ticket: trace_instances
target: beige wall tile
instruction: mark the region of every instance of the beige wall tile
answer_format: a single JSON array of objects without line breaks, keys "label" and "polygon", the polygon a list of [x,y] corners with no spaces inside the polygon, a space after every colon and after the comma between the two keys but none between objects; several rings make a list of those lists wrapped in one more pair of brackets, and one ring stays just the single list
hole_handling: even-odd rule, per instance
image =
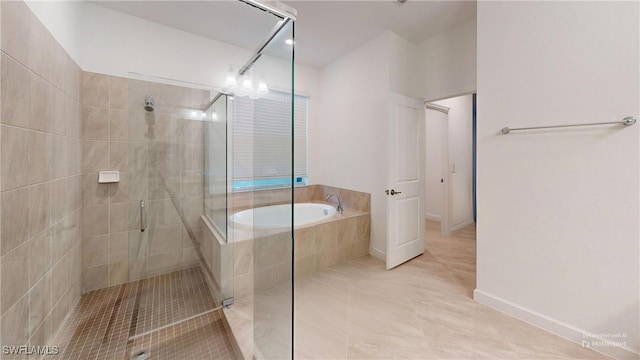
[{"label": "beige wall tile", "polygon": [[129,87],[127,78],[109,76],[109,95],[110,105],[109,105],[111,109],[128,109],[129,96],[128,87]]},{"label": "beige wall tile", "polygon": [[44,276],[39,282],[35,284],[29,293],[29,324],[30,334],[33,334],[38,327],[42,324],[51,309],[51,285],[49,276]]},{"label": "beige wall tile", "polygon": [[50,232],[47,230],[33,237],[29,242],[29,286],[33,286],[38,281],[51,269],[51,243]]},{"label": "beige wall tile", "polygon": [[180,183],[182,184],[182,196],[195,196],[202,197],[204,194],[204,178],[202,170],[196,170],[194,171],[182,171],[182,178]]},{"label": "beige wall tile", "polygon": [[337,226],[335,222],[329,222],[331,223],[322,224],[315,227],[316,231],[315,242],[315,253],[320,253],[337,247]]},{"label": "beige wall tile", "polygon": [[81,140],[71,138],[67,137],[67,166],[66,164],[67,172],[67,176],[72,176],[80,174],[80,161],[82,149],[82,144]]},{"label": "beige wall tile", "polygon": [[351,218],[337,222],[337,246],[342,246],[356,242],[357,238],[357,218]]},{"label": "beige wall tile", "polygon": [[149,256],[148,269],[150,277],[152,276],[169,272],[174,271],[179,269],[182,257],[182,250],[178,250],[167,253]]},{"label": "beige wall tile", "polygon": [[110,141],[129,141],[129,112],[125,110],[122,110],[110,108],[109,110],[110,130]]},{"label": "beige wall tile", "polygon": [[141,226],[139,202],[126,202],[122,203],[110,204],[110,232],[120,232],[142,228]]},{"label": "beige wall tile", "polygon": [[186,268],[192,266],[198,265],[200,262],[197,252],[194,248],[186,248],[182,249],[182,257],[181,268]]},{"label": "beige wall tile", "polygon": [[29,249],[28,243],[24,243],[1,257],[1,289],[2,297],[0,303],[3,315],[22,297],[26,294],[29,289],[29,280],[28,276],[29,270],[29,265],[28,261]]},{"label": "beige wall tile", "polygon": [[182,164],[184,170],[200,170],[204,168],[204,145],[200,144],[184,144],[184,150]]},{"label": "beige wall tile", "polygon": [[52,309],[51,316],[52,328],[56,329],[60,327],[63,321],[69,310],[69,303],[67,297],[63,297],[61,300],[56,303],[52,303]]},{"label": "beige wall tile", "polygon": [[50,180],[52,172],[51,169],[51,165],[53,156],[52,151],[53,136],[51,135],[36,131],[30,131],[28,135],[29,149],[29,175],[28,173],[29,184],[34,184]]},{"label": "beige wall tile", "polygon": [[83,268],[94,267],[100,265],[104,265],[109,263],[109,240],[110,238],[108,234],[101,235],[84,238],[82,245]]},{"label": "beige wall tile", "polygon": [[308,228],[296,229],[294,233],[295,243],[294,251],[295,249],[295,259],[300,259],[309,256],[315,253],[316,248],[315,241],[315,227],[306,227]]},{"label": "beige wall tile", "polygon": [[109,286],[112,286],[125,283],[129,281],[129,270],[128,268],[129,264],[128,260],[126,260],[113,263],[109,264]]},{"label": "beige wall tile", "polygon": [[51,182],[51,216],[51,223],[56,223],[64,217],[64,213],[66,205],[65,203],[66,199],[66,180],[63,178]]},{"label": "beige wall tile", "polygon": [[28,184],[29,163],[28,138],[29,133],[28,130],[2,125],[1,134],[1,148],[2,152],[1,157],[2,173],[2,191],[24,186]]},{"label": "beige wall tile", "polygon": [[120,182],[118,183],[109,184],[110,203],[117,203],[128,202],[131,200],[130,195],[130,180],[132,173],[122,172],[120,174]]},{"label": "beige wall tile", "polygon": [[316,263],[315,255],[310,255],[296,260],[294,269],[296,277],[302,276],[311,273],[315,271],[315,261]]},{"label": "beige wall tile", "polygon": [[29,220],[30,236],[34,236],[47,228],[51,223],[51,182],[34,185],[29,187]]},{"label": "beige wall tile", "polygon": [[1,337],[4,344],[9,344],[18,346],[26,344],[29,337],[29,300],[28,296],[23,296],[12,308],[8,309],[2,317],[1,329]]},{"label": "beige wall tile", "polygon": [[172,226],[149,229],[149,256],[153,255],[165,253],[180,250],[182,249],[181,230],[179,225],[174,225]]},{"label": "beige wall tile", "polygon": [[125,172],[129,171],[129,143],[125,142],[113,142],[113,141],[109,143],[110,145],[110,163],[109,170],[117,170],[121,172]]},{"label": "beige wall tile", "polygon": [[368,241],[370,237],[370,214],[366,214],[368,215],[364,215],[357,218],[357,240],[364,240],[366,239]]},{"label": "beige wall tile", "polygon": [[282,233],[284,234],[271,235],[264,238],[259,238],[254,241],[254,268],[256,272],[266,269],[291,260],[291,256],[288,251],[289,247],[290,238],[287,233]]},{"label": "beige wall tile", "polygon": [[109,263],[112,264],[117,262],[124,261],[128,260],[129,256],[129,233],[127,230],[126,232],[110,233],[109,258]]},{"label": "beige wall tile", "polygon": [[338,248],[333,248],[316,254],[316,270],[336,264],[338,261]]},{"label": "beige wall tile", "polygon": [[[4,54],[2,54],[0,59],[1,63],[1,97],[2,103],[1,120],[3,124],[9,124],[26,128],[29,124],[30,108],[30,74],[28,70],[20,64]],[[5,6],[3,1],[3,7]]]},{"label": "beige wall tile", "polygon": [[69,247],[69,240],[68,233],[65,228],[67,221],[62,221],[53,225],[53,226],[46,230],[47,234],[50,238],[51,244],[51,267],[58,262],[67,254]]},{"label": "beige wall tile", "polygon": [[110,184],[102,184],[98,183],[98,173],[90,173],[82,175],[83,182],[82,197],[82,201],[84,205],[92,205],[103,204],[107,203],[109,199]]},{"label": "beige wall tile", "polygon": [[109,285],[109,265],[102,265],[94,267],[90,268],[83,269],[83,274],[82,284],[83,292],[87,292],[93,290],[108,287]]},{"label": "beige wall tile", "polygon": [[54,54],[51,79],[51,83],[58,89],[65,94],[67,91],[67,83],[66,78],[69,65],[67,64],[73,60],[69,56],[61,45],[54,39],[53,44],[54,42]]},{"label": "beige wall tile", "polygon": [[169,199],[162,200],[152,200],[148,201],[148,209],[147,207],[148,215],[149,227],[152,228],[173,225],[180,223],[180,218],[177,210],[173,202]]},{"label": "beige wall tile", "polygon": [[55,56],[55,47],[54,49],[55,40],[45,27],[37,18],[33,13],[30,22],[30,32],[29,47],[30,45],[29,61],[28,65],[31,70],[49,82],[52,80],[52,73],[54,64],[53,60]]},{"label": "beige wall tile", "polygon": [[204,121],[184,120],[180,120],[181,132],[181,143],[204,144]]},{"label": "beige wall tile", "polygon": [[102,107],[109,107],[109,76],[95,73],[83,72],[82,82],[83,86],[82,90],[83,102],[83,106]]},{"label": "beige wall tile", "polygon": [[107,234],[109,231],[109,208],[108,204],[103,204],[99,205],[88,205],[83,207],[82,222],[82,227],[83,237],[87,237],[96,235]]},{"label": "beige wall tile", "polygon": [[29,128],[35,130],[50,132],[52,131],[53,127],[52,117],[54,113],[55,89],[49,84],[36,75],[31,72],[30,87],[30,98],[35,100],[30,102]]},{"label": "beige wall tile", "polygon": [[53,136],[52,141],[52,157],[51,172],[52,170],[51,179],[59,179],[65,177],[68,173],[69,157],[67,151],[67,137],[63,136]]},{"label": "beige wall tile", "polygon": [[0,5],[2,6],[1,37],[1,46],[3,51],[7,53],[25,66],[29,65],[29,56],[30,48],[29,44],[31,27],[31,12],[26,4],[21,1],[2,1]]},{"label": "beige wall tile", "polygon": [[168,171],[148,171],[148,183],[149,199],[154,200],[180,197],[180,180],[179,173],[175,171],[170,172]]},{"label": "beige wall tile", "polygon": [[66,135],[67,109],[67,98],[63,91],[54,88],[53,95],[53,113],[50,117],[51,124],[50,128],[51,132],[60,135]]},{"label": "beige wall tile", "polygon": [[29,341],[30,346],[45,346],[49,344],[54,334],[52,327],[52,319],[51,315],[48,315],[39,327],[33,332],[31,337]]},{"label": "beige wall tile", "polygon": [[3,255],[15,248],[24,242],[29,238],[29,191],[27,187],[1,193],[1,205],[2,209],[1,213],[1,244],[0,248]]},{"label": "beige wall tile", "polygon": [[81,176],[79,175],[77,176],[72,176],[65,178],[66,186],[65,215],[70,214],[81,206],[81,187],[82,189],[81,180]]},{"label": "beige wall tile", "polygon": [[62,298],[65,293],[67,289],[68,279],[68,272],[67,265],[68,257],[66,256],[59,261],[54,265],[51,271],[51,303],[55,305]]},{"label": "beige wall tile", "polygon": [[83,113],[82,132],[84,140],[109,140],[110,129],[109,110],[110,109],[106,108],[83,106]]},{"label": "beige wall tile", "polygon": [[148,276],[147,263],[147,258],[141,258],[139,259],[133,259],[129,261],[129,281],[133,281],[145,278]]},{"label": "beige wall tile", "polygon": [[130,199],[139,201],[147,198],[147,192],[149,188],[149,173],[144,170],[132,172],[129,178],[129,197]]},{"label": "beige wall tile", "polygon": [[67,114],[65,130],[66,130],[66,135],[78,139],[82,137],[82,106],[75,100],[71,98],[67,98],[66,105],[66,114]]},{"label": "beige wall tile", "polygon": [[82,170],[84,173],[97,172],[104,170],[108,170],[109,162],[109,142],[105,141],[90,141],[86,140],[83,141],[82,164]]},{"label": "beige wall tile", "polygon": [[[148,237],[149,231],[142,232],[138,229],[139,230],[135,230],[129,231],[129,257],[130,261],[134,259],[146,259],[148,252]],[[130,264],[130,269],[135,269],[139,268],[142,264]],[[146,265],[143,266],[146,272]]]},{"label": "beige wall tile", "polygon": [[352,258],[355,258],[365,256],[369,254],[369,240],[362,240],[350,245],[351,247],[351,254]]},{"label": "beige wall tile", "polygon": [[233,244],[234,268],[234,276],[242,275],[253,272],[253,266],[254,262],[253,255],[253,241],[241,241]]}]

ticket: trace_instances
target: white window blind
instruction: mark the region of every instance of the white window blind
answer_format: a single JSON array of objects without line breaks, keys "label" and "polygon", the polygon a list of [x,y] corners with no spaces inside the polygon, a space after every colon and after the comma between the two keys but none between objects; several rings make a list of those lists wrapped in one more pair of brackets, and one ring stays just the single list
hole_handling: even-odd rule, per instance
[{"label": "white window blind", "polygon": [[[233,101],[233,180],[275,179],[291,176],[291,141],[292,137],[291,102],[291,94],[271,91],[266,97],[254,100],[247,97],[235,97]],[[294,173],[296,177],[307,176],[307,107],[308,99],[303,96],[295,96],[294,105]]]}]

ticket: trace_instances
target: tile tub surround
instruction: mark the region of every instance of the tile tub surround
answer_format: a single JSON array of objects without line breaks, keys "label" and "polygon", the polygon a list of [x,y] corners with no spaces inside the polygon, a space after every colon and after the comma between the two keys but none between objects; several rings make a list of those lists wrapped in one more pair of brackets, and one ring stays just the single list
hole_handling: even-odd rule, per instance
[{"label": "tile tub surround", "polygon": [[81,70],[22,1],[0,1],[1,42],[0,65],[1,70],[0,141],[1,150],[0,225],[0,344],[12,346],[32,345],[47,345],[61,326],[64,319],[81,297],[81,208],[80,165],[82,161],[81,107]]},{"label": "tile tub surround", "polygon": [[[203,243],[201,248],[214,279],[207,278],[213,294],[232,294],[236,298],[251,295],[255,289],[263,289],[290,278],[290,259],[286,256],[290,251],[290,235],[279,230],[257,231],[228,228],[229,243],[226,243],[203,215]],[[296,202],[309,202],[326,203],[325,198],[328,194],[337,193],[341,198],[345,213],[335,215],[330,218],[315,224],[295,229],[295,265],[296,276],[304,275],[334,264],[368,254],[370,235],[370,194],[322,185],[312,185],[295,188]],[[284,203],[290,195],[290,189],[279,189],[250,192],[234,193],[230,198],[230,208],[229,215],[234,212],[250,208],[255,203],[257,207]],[[233,270],[233,283],[227,285],[228,277],[224,273]],[[225,262],[232,258],[232,265]]]},{"label": "tile tub surround", "polygon": [[[83,291],[89,291],[190,267],[200,262],[191,236],[200,242],[200,216],[203,212],[204,127],[202,121],[184,118],[194,109],[199,109],[209,102],[209,92],[145,81],[84,72],[82,78],[84,99],[82,128],[84,160],[82,164],[82,176],[84,215],[83,248]],[[121,182],[114,184],[97,184],[99,170],[120,170]],[[144,200],[147,207],[148,230],[140,232],[140,200]],[[156,104],[154,113],[143,111],[144,100],[147,93],[151,93]]]},{"label": "tile tub surround", "polygon": [[[235,301],[234,306],[223,311],[244,358],[253,358],[254,348],[245,344],[253,344],[253,333],[254,317],[264,315],[265,311],[254,309],[254,297],[270,297],[270,290],[287,284],[291,278],[291,260],[288,255],[291,251],[291,233],[280,230],[262,231],[258,233],[249,230],[229,229],[230,244],[226,244],[214,235],[212,231],[207,231],[214,255],[226,251],[233,252],[233,287],[232,291]],[[310,202],[327,203],[324,198],[331,193],[337,193],[341,198],[345,211],[319,223],[295,229],[295,268],[295,279],[304,278],[340,263],[368,255],[370,234],[370,194],[321,185],[311,185],[295,189],[295,202]],[[234,212],[254,207],[280,204],[290,196],[290,189],[281,189],[234,194],[229,198]],[[220,278],[225,279],[224,273],[219,273]],[[230,268],[222,266],[221,271]]]}]

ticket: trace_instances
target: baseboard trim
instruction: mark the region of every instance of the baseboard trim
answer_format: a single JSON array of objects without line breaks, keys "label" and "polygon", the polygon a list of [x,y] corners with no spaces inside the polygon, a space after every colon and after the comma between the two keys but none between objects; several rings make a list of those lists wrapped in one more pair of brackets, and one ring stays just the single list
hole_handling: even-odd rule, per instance
[{"label": "baseboard trim", "polygon": [[386,253],[378,249],[374,248],[370,248],[370,255],[375,257],[383,261],[386,261]]},{"label": "baseboard trim", "polygon": [[638,359],[638,351],[630,348],[623,344],[616,343],[615,340],[603,338],[589,332],[562,322],[558,320],[525,308],[477,289],[473,291],[473,299],[479,303],[490,307],[549,332],[608,356],[618,359]]},{"label": "baseboard trim", "polygon": [[425,213],[425,219],[427,220],[441,222],[441,217],[442,216],[433,214],[427,213]]},{"label": "baseboard trim", "polygon": [[461,229],[473,223],[473,219],[468,219],[463,222],[459,224],[452,227],[451,230],[452,231],[456,231]]}]

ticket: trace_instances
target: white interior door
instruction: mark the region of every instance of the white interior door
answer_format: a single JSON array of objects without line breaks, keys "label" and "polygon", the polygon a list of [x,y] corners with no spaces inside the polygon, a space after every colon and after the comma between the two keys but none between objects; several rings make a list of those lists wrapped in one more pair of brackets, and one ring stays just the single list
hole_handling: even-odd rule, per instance
[{"label": "white interior door", "polygon": [[390,269],[423,253],[425,249],[424,233],[425,229],[424,218],[424,166],[425,162],[424,157],[424,131],[425,127],[423,105],[420,101],[396,94],[392,94],[390,106],[389,127],[389,174],[387,194],[387,235],[386,268]]}]

